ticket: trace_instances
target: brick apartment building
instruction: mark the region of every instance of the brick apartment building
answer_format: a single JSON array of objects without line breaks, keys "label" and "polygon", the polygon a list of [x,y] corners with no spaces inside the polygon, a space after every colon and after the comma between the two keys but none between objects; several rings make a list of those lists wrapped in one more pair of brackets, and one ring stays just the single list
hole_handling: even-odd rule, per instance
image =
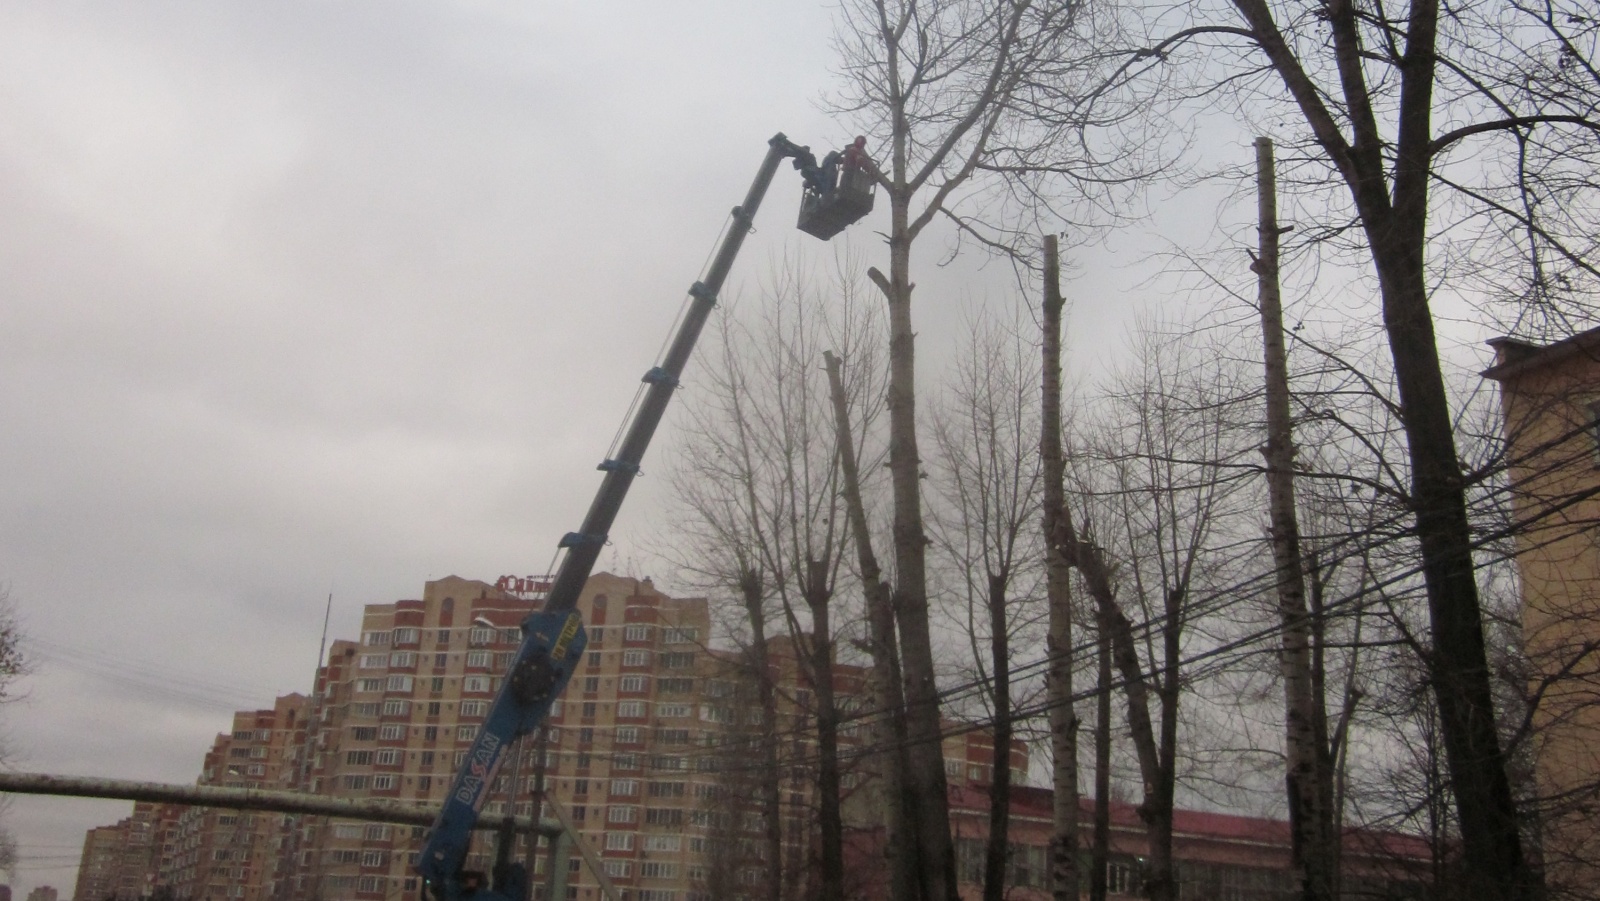
[{"label": "brick apartment building", "polygon": [[1532,666],[1530,693],[1536,700],[1533,721],[1542,832],[1541,847],[1551,897],[1600,898],[1600,832],[1594,828],[1600,812],[1600,536],[1600,329],[1592,329],[1551,345],[1538,345],[1510,338],[1492,339],[1497,364],[1482,374],[1500,385],[1513,512],[1519,524],[1516,535],[1516,558],[1520,579],[1524,649]]},{"label": "brick apartment building", "polygon": [[[207,808],[163,805],[168,813],[157,872],[159,884],[170,888],[175,898],[270,898],[281,868],[286,818],[280,815]],[[235,713],[231,731],[218,735],[206,755],[198,784],[242,788],[291,788],[299,784],[299,764],[306,738],[308,699],[297,693],[279,697],[272,708]]]},{"label": "brick apartment building", "polygon": [[149,895],[160,881],[165,838],[169,834],[171,822],[180,811],[172,806],[141,802],[135,804],[132,815],[113,825],[89,830],[86,836],[73,897],[85,901],[106,901],[110,899],[136,899]]},{"label": "brick apartment building", "polygon": [[[583,841],[600,856],[607,877],[636,901],[692,901],[710,877],[706,847],[718,830],[731,830],[739,847],[761,832],[760,816],[728,791],[750,768],[733,738],[756,725],[739,655],[709,648],[711,618],[706,600],[664,596],[651,582],[601,573],[591,577],[577,604],[590,634],[586,659],[551,714],[542,766],[531,741],[503,768],[484,815],[504,814],[508,787],[518,815],[532,814],[532,791],[540,768],[549,796],[567,812]],[[338,642],[319,678],[309,784],[312,791],[441,803],[520,641],[519,623],[538,601],[480,582],[452,577],[427,583],[422,599],[367,607],[359,642]],[[326,897],[382,897],[419,888],[413,865],[422,830],[365,824],[320,822],[307,825],[295,877],[297,893],[312,890]],[[792,776],[785,788],[784,852],[801,870],[810,850],[815,800],[809,780],[792,762],[815,754],[809,727],[812,691],[789,641],[773,641],[769,662],[780,691],[780,728],[786,736],[782,765]],[[839,666],[833,684],[842,708],[858,703],[866,678],[860,667]],[[579,901],[599,898],[597,879],[574,864],[568,894]],[[868,780],[859,760],[843,773],[845,802]],[[968,771],[968,741],[954,738],[949,754],[962,772]],[[467,862],[472,869],[489,870],[492,847],[485,840]],[[990,765],[988,751],[972,744],[974,773]],[[840,748],[857,746],[864,737],[847,727]],[[534,876],[541,876],[545,860],[537,858]]]}]

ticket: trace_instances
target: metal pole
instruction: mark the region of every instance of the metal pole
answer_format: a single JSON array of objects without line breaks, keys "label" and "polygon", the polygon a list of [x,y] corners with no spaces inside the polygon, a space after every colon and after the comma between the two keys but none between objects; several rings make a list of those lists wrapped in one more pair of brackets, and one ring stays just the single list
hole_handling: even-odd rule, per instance
[{"label": "metal pole", "polygon": [[[35,773],[0,773],[0,792],[115,799],[246,810],[330,816],[353,820],[422,826],[431,825],[436,817],[435,805],[421,806],[383,799],[353,799],[322,796],[289,791],[198,785],[184,785],[100,778],[63,776]],[[535,822],[534,817],[514,817],[514,827],[519,833],[558,834],[563,826],[554,822]],[[500,824],[485,822],[475,827],[487,830],[499,828]]]}]

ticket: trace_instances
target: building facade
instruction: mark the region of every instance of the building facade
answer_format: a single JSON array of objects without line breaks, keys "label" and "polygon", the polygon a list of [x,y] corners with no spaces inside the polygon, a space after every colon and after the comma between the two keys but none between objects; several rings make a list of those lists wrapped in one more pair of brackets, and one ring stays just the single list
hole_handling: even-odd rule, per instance
[{"label": "building facade", "polygon": [[1529,690],[1534,703],[1532,720],[1542,832],[1540,844],[1552,897],[1600,898],[1600,831],[1593,828],[1600,814],[1600,328],[1553,344],[1539,345],[1508,338],[1492,340],[1497,364],[1483,374],[1500,385],[1520,587],[1524,646],[1531,668]]}]

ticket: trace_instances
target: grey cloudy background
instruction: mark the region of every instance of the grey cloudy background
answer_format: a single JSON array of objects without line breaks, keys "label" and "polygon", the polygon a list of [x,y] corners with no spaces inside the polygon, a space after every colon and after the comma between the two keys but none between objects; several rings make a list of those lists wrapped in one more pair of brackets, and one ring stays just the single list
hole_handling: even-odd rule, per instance
[{"label": "grey cloudy background", "polygon": [[[598,480],[593,470],[698,268],[776,129],[815,146],[844,144],[850,132],[818,110],[830,81],[832,8],[815,2],[205,2],[79,3],[0,2],[0,576],[10,589],[38,664],[21,700],[0,710],[7,765],[22,770],[189,783],[232,709],[268,706],[276,694],[309,689],[325,601],[333,593],[333,635],[356,635],[361,605],[417,596],[424,580],[452,573],[480,578],[542,570],[560,533],[575,527]],[[84,830],[126,816],[128,803],[16,797],[3,820],[22,845],[17,890],[49,883],[70,892]],[[919,324],[931,358],[953,341],[961,307],[1007,291],[1009,271],[971,262],[935,269],[933,246],[922,252]],[[1076,345],[1103,348],[1134,304],[1136,275],[1109,270],[1077,284]],[[774,256],[803,247],[791,228],[798,186],[782,174],[733,281],[749,286]],[[617,527],[618,546],[600,565],[621,570],[649,565],[637,542],[659,507],[647,478]],[[876,255],[871,229],[854,229],[851,240]]]}]

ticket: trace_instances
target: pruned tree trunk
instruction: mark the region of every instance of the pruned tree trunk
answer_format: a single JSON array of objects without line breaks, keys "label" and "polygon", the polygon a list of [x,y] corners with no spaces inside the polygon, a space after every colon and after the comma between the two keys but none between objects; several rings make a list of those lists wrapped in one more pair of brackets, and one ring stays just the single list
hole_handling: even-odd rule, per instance
[{"label": "pruned tree trunk", "polygon": [[878,744],[885,749],[880,757],[884,781],[886,848],[891,864],[891,896],[894,901],[914,901],[919,897],[918,860],[915,843],[908,842],[908,815],[913,808],[907,795],[907,735],[904,716],[904,702],[892,596],[874,551],[866,517],[859,470],[839,358],[825,350],[824,355],[836,425],[836,441],[841,464],[842,487],[867,604],[870,647],[878,705],[888,712],[889,736]]},{"label": "pruned tree trunk", "polygon": [[1257,159],[1259,253],[1252,266],[1258,277],[1258,298],[1264,342],[1266,425],[1265,455],[1271,538],[1280,624],[1280,662],[1285,698],[1286,794],[1291,836],[1291,862],[1303,901],[1332,901],[1335,869],[1325,721],[1319,714],[1312,656],[1312,644],[1294,486],[1294,446],[1279,277],[1279,241],[1272,143],[1264,137],[1255,141]]},{"label": "pruned tree trunk", "polygon": [[[889,466],[893,507],[893,539],[896,577],[894,605],[900,641],[908,739],[907,792],[916,804],[911,825],[917,833],[921,856],[919,876],[924,901],[958,901],[940,723],[940,707],[930,629],[926,563],[927,538],[922,514],[921,465],[916,432],[914,334],[911,317],[909,194],[891,190],[890,277],[870,268],[869,276],[886,296],[890,328],[890,361],[887,395],[889,422]],[[895,135],[896,172],[904,172],[905,135]]]},{"label": "pruned tree trunk", "polygon": [[1076,901],[1079,890],[1078,856],[1079,840],[1078,721],[1073,703],[1072,615],[1070,585],[1071,554],[1067,546],[1073,538],[1065,501],[1065,462],[1062,444],[1061,403],[1061,315],[1064,304],[1059,285],[1059,262],[1056,236],[1045,236],[1042,314],[1042,403],[1040,448],[1043,477],[1042,527],[1045,541],[1048,616],[1047,637],[1048,668],[1046,672],[1052,754],[1053,826],[1049,849],[1052,892],[1056,901]]}]

